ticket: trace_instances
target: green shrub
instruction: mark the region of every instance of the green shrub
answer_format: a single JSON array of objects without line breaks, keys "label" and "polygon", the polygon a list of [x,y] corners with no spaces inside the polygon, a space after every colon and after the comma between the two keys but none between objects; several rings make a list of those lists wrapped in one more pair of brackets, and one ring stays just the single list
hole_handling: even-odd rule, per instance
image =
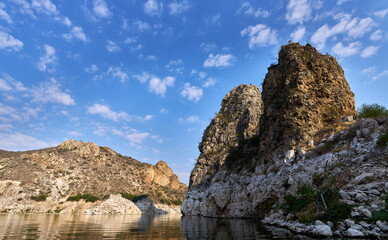
[{"label": "green shrub", "polygon": [[384,147],[388,145],[388,132],[384,133],[386,134],[380,136],[377,141],[377,146],[382,147]]},{"label": "green shrub", "polygon": [[388,116],[388,109],[385,107],[381,105],[377,104],[363,104],[358,110],[358,119],[366,118],[370,118],[374,119],[380,117]]},{"label": "green shrub", "polygon": [[76,194],[78,195],[70,196],[67,198],[67,201],[79,201],[81,199],[85,199],[86,202],[95,202],[100,199],[98,197],[91,194]]},{"label": "green shrub", "polygon": [[161,202],[159,203],[166,204],[169,206],[171,205],[171,202],[169,200],[165,199],[160,199],[159,201]]},{"label": "green shrub", "polygon": [[31,199],[38,202],[45,201],[47,197],[47,195],[43,194],[42,194],[35,196],[31,196]]},{"label": "green shrub", "polygon": [[375,221],[379,221],[377,220],[384,221],[388,221],[388,214],[387,210],[382,209],[382,210],[377,211],[373,211],[372,213],[373,215],[372,220]]},{"label": "green shrub", "polygon": [[136,202],[144,198],[146,198],[149,196],[147,195],[135,195],[128,193],[120,193],[123,198],[130,200],[134,202]]},{"label": "green shrub", "polygon": [[178,200],[171,200],[171,203],[178,206],[181,205],[182,205],[182,201]]},{"label": "green shrub", "polygon": [[283,186],[286,190],[291,186],[288,181],[289,181],[289,178],[287,178],[283,180],[282,183],[282,188]]}]

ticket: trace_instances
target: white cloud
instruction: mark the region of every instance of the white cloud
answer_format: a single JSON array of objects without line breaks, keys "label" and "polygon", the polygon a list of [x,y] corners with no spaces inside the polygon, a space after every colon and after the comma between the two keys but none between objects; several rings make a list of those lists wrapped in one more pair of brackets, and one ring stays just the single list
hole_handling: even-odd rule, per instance
[{"label": "white cloud", "polygon": [[194,123],[199,121],[199,117],[195,115],[191,115],[193,116],[189,116],[187,119],[187,122],[190,123]]},{"label": "white cloud", "polygon": [[22,119],[19,113],[14,108],[7,106],[6,106],[1,103],[0,104],[0,116],[5,116],[1,118],[2,121],[6,121],[8,122],[14,120],[20,120]]},{"label": "white cloud", "polygon": [[87,38],[82,29],[82,27],[73,27],[70,33],[67,33],[62,35],[67,41],[71,41],[74,38],[81,40],[84,42],[87,42]]},{"label": "white cloud", "polygon": [[342,5],[342,4],[350,1],[352,0],[338,0],[337,5]]},{"label": "white cloud", "polygon": [[221,15],[219,14],[215,14],[217,15],[207,17],[206,19],[205,17],[205,24],[208,25],[212,25],[219,26],[220,24]]},{"label": "white cloud", "polygon": [[232,66],[234,61],[237,58],[230,54],[219,54],[215,55],[211,53],[208,57],[204,62],[203,66],[206,67],[225,67]]},{"label": "white cloud", "polygon": [[216,79],[212,78],[208,78],[206,82],[201,86],[204,88],[205,88],[215,85],[216,81]]},{"label": "white cloud", "polygon": [[16,51],[20,51],[23,47],[23,42],[19,41],[21,40],[16,39],[11,35],[5,32],[1,31],[0,32],[0,49],[4,49]]},{"label": "white cloud", "polygon": [[148,121],[152,119],[153,117],[153,115],[146,115],[143,119],[143,121]]},{"label": "white cloud", "polygon": [[175,85],[174,84],[175,78],[173,77],[167,76],[169,77],[165,77],[162,81],[160,78],[156,77],[152,77],[150,81],[149,82],[149,89],[151,92],[155,92],[157,95],[161,95],[163,98],[165,95],[165,93],[167,89],[167,87]]},{"label": "white cloud", "polygon": [[10,132],[13,127],[13,125],[9,124],[0,124],[0,132]]},{"label": "white cloud", "polygon": [[193,86],[192,87],[190,83],[185,83],[184,86],[184,88],[181,93],[182,96],[187,98],[189,101],[193,101],[196,102],[200,100],[203,94],[203,92],[202,88],[200,88]]},{"label": "white cloud", "polygon": [[250,16],[258,17],[262,16],[260,17],[266,18],[270,16],[270,12],[267,10],[262,10],[261,8],[255,9],[253,8],[249,2],[244,2],[240,8],[237,11],[238,14],[242,14]]},{"label": "white cloud", "polygon": [[347,46],[344,46],[342,42],[338,42],[332,49],[333,53],[337,55],[341,58],[342,57],[346,57],[354,55],[358,53],[361,47],[361,43],[359,42],[355,42],[351,43]]},{"label": "white cloud", "polygon": [[213,43],[206,43],[202,42],[200,45],[200,48],[205,52],[211,52],[217,49],[217,45]]},{"label": "white cloud", "polygon": [[0,90],[7,91],[12,91],[10,90],[19,91],[25,91],[27,90],[23,85],[22,83],[17,81],[9,75],[4,73],[2,74],[2,78],[0,78]]},{"label": "white cloud", "polygon": [[129,78],[127,74],[128,73],[123,72],[120,67],[110,67],[107,72],[108,74],[112,74],[113,77],[119,79],[119,81],[123,83],[127,81]]},{"label": "white cloud", "polygon": [[376,66],[374,66],[366,68],[361,71],[362,74],[372,74],[376,72],[377,68]]},{"label": "white cloud", "polygon": [[148,0],[144,5],[144,12],[147,14],[151,16],[160,16],[162,14],[163,8],[163,3],[159,2],[155,0]]},{"label": "white cloud", "polygon": [[150,134],[146,132],[142,132],[132,129],[133,133],[127,134],[125,137],[126,139],[130,141],[130,143],[135,144],[139,144],[141,143],[150,136]]},{"label": "white cloud", "polygon": [[93,64],[89,67],[85,68],[85,71],[88,73],[94,73],[99,70],[98,69],[97,65]]},{"label": "white cloud", "polygon": [[199,77],[202,79],[206,77],[207,75],[207,73],[206,72],[202,72],[202,71],[198,73]]},{"label": "white cloud", "polygon": [[383,77],[387,77],[388,75],[388,70],[385,70],[380,73],[372,77],[372,82]]},{"label": "white cloud", "polygon": [[374,13],[374,15],[380,17],[380,18],[384,18],[388,13],[388,8],[381,10]]},{"label": "white cloud", "polygon": [[74,105],[75,103],[74,99],[68,94],[64,92],[60,89],[60,84],[55,81],[55,79],[50,80],[52,81],[45,82],[41,82],[38,87],[33,87],[31,90],[32,101],[34,102],[47,103],[51,102],[52,103],[57,103],[67,105]]},{"label": "white cloud", "polygon": [[60,12],[58,12],[55,5],[49,0],[33,0],[31,4],[32,7],[40,13],[43,13],[49,15],[56,15]]},{"label": "white cloud", "polygon": [[176,59],[178,60],[171,60],[166,66],[166,67],[170,72],[174,72],[173,71],[177,73],[178,74],[182,74],[184,69],[185,68],[180,65],[183,65],[183,61],[180,59]]},{"label": "white cloud", "polygon": [[28,150],[39,149],[49,147],[51,147],[51,145],[45,141],[39,140],[31,136],[27,135],[17,132],[18,133],[4,134],[0,134],[0,149],[2,149],[12,151],[19,151]]},{"label": "white cloud", "polygon": [[134,43],[138,40],[137,39],[136,37],[128,37],[124,42],[125,44],[129,44]]},{"label": "white cloud", "polygon": [[94,105],[88,108],[87,113],[91,114],[95,114],[100,115],[104,118],[112,120],[116,122],[120,120],[129,120],[129,117],[127,113],[123,112],[115,112],[110,109],[109,106],[100,104],[94,104]]},{"label": "white cloud", "polygon": [[44,44],[44,50],[45,52],[43,56],[39,58],[41,59],[40,60],[37,64],[38,69],[41,71],[49,71],[47,72],[53,71],[53,69],[49,69],[48,66],[49,65],[53,66],[56,63],[57,59],[56,54],[56,50],[51,46],[46,44],[45,46]]},{"label": "white cloud", "polygon": [[93,11],[96,16],[102,18],[109,18],[112,14],[108,8],[106,2],[103,0],[94,0],[93,5]]},{"label": "white cloud", "polygon": [[5,4],[0,2],[0,19],[6,20],[5,21],[9,24],[13,24],[13,21],[6,11],[4,10],[5,6]]},{"label": "white cloud", "polygon": [[132,77],[138,80],[142,83],[144,83],[151,79],[152,78],[156,76],[150,74],[147,72],[143,72],[142,75],[132,75]]},{"label": "white cloud", "polygon": [[169,4],[169,13],[172,15],[180,14],[181,13],[188,10],[191,6],[191,5],[188,0],[184,0],[182,1],[176,1]]},{"label": "white cloud", "polygon": [[168,110],[164,108],[163,107],[160,111],[160,113],[168,113]]},{"label": "white cloud", "polygon": [[139,50],[142,49],[142,45],[140,44],[136,45],[138,46],[132,46],[130,49],[131,52],[134,52]]},{"label": "white cloud", "polygon": [[135,27],[136,28],[140,31],[138,32],[142,32],[146,31],[151,30],[152,27],[151,26],[149,23],[141,21],[142,20],[135,20],[133,23],[133,24]]},{"label": "white cloud", "polygon": [[361,57],[366,58],[371,56],[377,53],[378,48],[380,47],[376,46],[372,46],[374,45],[370,46],[364,49],[361,54]]},{"label": "white cloud", "polygon": [[69,131],[66,133],[70,136],[74,137],[78,137],[83,136],[83,134],[76,131]]},{"label": "white cloud", "polygon": [[290,0],[287,6],[286,20],[291,24],[295,24],[297,23],[301,24],[311,19],[312,12],[312,8],[309,1],[307,0]]},{"label": "white cloud", "polygon": [[362,36],[366,33],[372,30],[373,26],[375,25],[374,21],[370,18],[359,19],[357,18],[352,19],[350,14],[340,14],[334,16],[334,19],[340,21],[332,27],[330,27],[326,24],[322,26],[312,35],[311,39],[312,43],[317,44],[317,49],[322,49],[329,38],[333,37],[338,34],[346,34],[352,38],[358,38]]},{"label": "white cloud", "polygon": [[31,17],[35,19],[36,17],[33,12],[31,8],[31,6],[29,2],[25,0],[13,0],[12,2],[19,5],[20,6],[19,11],[23,14],[27,14],[31,16]]},{"label": "white cloud", "polygon": [[381,30],[377,30],[371,34],[370,39],[370,40],[377,41],[382,39],[383,37],[382,32]]},{"label": "white cloud", "polygon": [[121,48],[114,42],[110,40],[107,40],[106,43],[107,43],[106,45],[106,49],[110,52],[117,52],[121,51]]},{"label": "white cloud", "polygon": [[[350,24],[346,27],[349,29],[348,36],[355,38],[361,37],[362,36],[366,33],[370,31],[375,24],[373,20],[372,19],[368,17],[368,18],[361,19],[360,21],[356,21],[359,19],[353,19],[353,21],[349,23]],[[354,25],[352,25],[353,23],[354,21]]]},{"label": "white cloud", "polygon": [[271,27],[267,27],[267,26],[262,24],[258,24],[254,26],[249,26],[240,32],[241,36],[246,36],[246,34],[249,38],[249,48],[252,49],[256,47],[257,46],[261,46],[274,45],[278,43],[277,36],[277,32],[276,30],[272,30]]},{"label": "white cloud", "polygon": [[294,42],[298,42],[304,37],[306,30],[306,28],[302,26],[299,26],[298,29],[297,29],[292,33],[291,34],[292,39]]}]

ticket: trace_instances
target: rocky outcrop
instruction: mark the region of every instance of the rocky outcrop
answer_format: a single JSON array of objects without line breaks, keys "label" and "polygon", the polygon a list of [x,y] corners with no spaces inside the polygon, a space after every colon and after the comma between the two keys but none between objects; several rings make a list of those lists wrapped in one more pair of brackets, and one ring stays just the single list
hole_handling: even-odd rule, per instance
[{"label": "rocky outcrop", "polygon": [[132,201],[125,199],[119,194],[113,195],[115,194],[111,194],[108,200],[103,201],[102,203],[92,208],[88,209],[84,212],[84,214],[89,215],[93,215],[112,214],[110,215],[119,214],[129,214],[131,215],[142,214],[142,212]]},{"label": "rocky outcrop", "polygon": [[356,117],[354,97],[346,80],[342,69],[334,57],[322,54],[309,44],[302,46],[298,43],[292,43],[281,47],[278,64],[270,66],[263,83],[263,92],[264,112],[261,120],[260,131],[260,150],[261,158],[267,161],[287,160],[288,150],[295,150],[306,146],[309,140],[313,139],[321,131],[330,131],[340,122],[348,116]]},{"label": "rocky outcrop", "polygon": [[[234,146],[225,152],[217,151],[213,153],[215,157],[206,162],[202,151],[194,170],[186,198],[181,208],[183,214],[217,217],[265,217],[265,223],[287,228],[293,232],[324,236],[380,236],[384,227],[379,227],[377,221],[365,226],[364,221],[370,222],[376,211],[384,211],[384,192],[388,192],[388,147],[377,146],[378,139],[388,132],[388,119],[363,119],[357,122],[353,120],[356,114],[353,94],[350,90],[341,68],[333,57],[321,54],[308,44],[304,46],[294,43],[282,47],[279,56],[279,63],[270,67],[263,84],[263,92],[264,112],[257,122],[257,131],[251,134],[249,140],[233,142]],[[297,200],[303,189],[308,189],[309,193],[317,198],[301,212],[290,212],[293,207],[285,207]],[[326,220],[312,223],[310,219],[324,219],[328,211],[333,211],[334,205],[326,206],[328,200],[337,207],[345,211],[337,226]],[[214,118],[207,130],[213,125],[212,133],[205,131],[201,148],[209,135],[220,132],[225,140],[229,133],[214,125]],[[198,177],[204,169],[215,170],[206,177]],[[353,225],[344,223],[343,216],[356,219]],[[212,149],[221,149],[215,143]],[[297,221],[301,219],[309,223],[305,224]],[[218,162],[224,163],[219,167]],[[381,222],[382,226],[387,223]]]},{"label": "rocky outcrop", "polygon": [[[85,207],[91,207],[90,203],[78,204],[66,201],[68,197],[80,194],[89,194],[101,199],[111,194],[128,193],[135,195],[147,194],[155,203],[176,203],[183,200],[188,186],[182,183],[165,162],[161,161],[154,165],[142,163],[132,158],[123,156],[106,147],[101,147],[91,142],[87,143],[80,141],[70,140],[64,142],[56,147],[39,150],[20,152],[0,151],[0,211],[11,212],[35,211],[40,212],[55,211],[57,207],[65,212],[83,212]],[[34,200],[33,197],[40,197],[45,199]]]},{"label": "rocky outcrop", "polygon": [[199,148],[200,154],[195,167],[190,176],[190,186],[193,187],[199,184],[208,181],[223,165],[228,155],[230,155],[230,150],[238,146],[240,142],[250,139],[256,135],[259,127],[260,118],[262,111],[262,107],[261,94],[259,88],[251,84],[252,85],[241,85],[236,87],[225,96],[221,104],[221,108],[204,132]]}]

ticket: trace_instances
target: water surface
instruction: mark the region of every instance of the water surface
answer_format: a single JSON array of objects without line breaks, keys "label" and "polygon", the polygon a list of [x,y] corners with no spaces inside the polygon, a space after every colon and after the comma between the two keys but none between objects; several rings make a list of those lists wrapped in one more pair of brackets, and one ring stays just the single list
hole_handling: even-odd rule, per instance
[{"label": "water surface", "polygon": [[84,215],[70,215],[18,214],[4,214],[0,216],[0,239],[107,239],[260,239],[283,238],[292,238],[289,232],[281,229],[262,225],[258,219],[223,219],[183,216],[178,215],[160,215],[156,216],[148,215],[117,215],[113,216],[101,215],[94,216]]}]

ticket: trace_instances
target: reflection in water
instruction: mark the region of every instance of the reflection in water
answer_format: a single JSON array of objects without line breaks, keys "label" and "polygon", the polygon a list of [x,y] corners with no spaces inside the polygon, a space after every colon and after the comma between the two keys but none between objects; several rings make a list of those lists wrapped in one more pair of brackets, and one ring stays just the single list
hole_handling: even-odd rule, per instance
[{"label": "reflection in water", "polygon": [[5,215],[0,215],[0,239],[139,239],[183,239],[184,237],[180,224],[180,215],[160,215],[156,216],[144,215],[117,215],[113,216],[101,215],[50,215],[36,214],[18,215],[9,214]]},{"label": "reflection in water", "polygon": [[220,219],[188,216],[182,217],[179,215],[112,215],[55,215],[33,214],[20,215],[16,214],[0,215],[0,239],[91,239],[95,240],[100,239],[242,239],[295,238],[288,231],[273,227],[268,227],[261,224],[259,220],[255,219]]},{"label": "reflection in water", "polygon": [[225,219],[209,218],[193,216],[185,216],[180,220],[184,231],[185,239],[234,239],[262,239],[279,238],[290,239],[305,238],[302,236],[294,236],[289,231],[280,228],[265,226],[257,219]]}]

